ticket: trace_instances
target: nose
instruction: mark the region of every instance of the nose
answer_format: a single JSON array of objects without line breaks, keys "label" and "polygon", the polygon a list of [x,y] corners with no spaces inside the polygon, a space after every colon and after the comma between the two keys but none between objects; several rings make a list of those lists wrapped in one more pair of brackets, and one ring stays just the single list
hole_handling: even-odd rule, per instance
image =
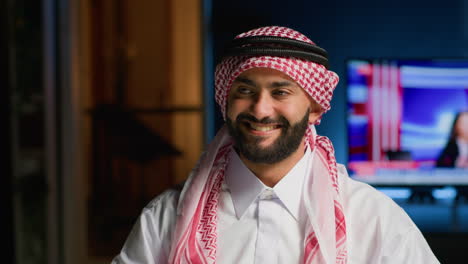
[{"label": "nose", "polygon": [[258,95],[252,103],[251,110],[252,114],[259,120],[260,120],[266,117],[272,117],[273,115],[274,104],[273,99],[267,92],[262,92],[258,94]]}]

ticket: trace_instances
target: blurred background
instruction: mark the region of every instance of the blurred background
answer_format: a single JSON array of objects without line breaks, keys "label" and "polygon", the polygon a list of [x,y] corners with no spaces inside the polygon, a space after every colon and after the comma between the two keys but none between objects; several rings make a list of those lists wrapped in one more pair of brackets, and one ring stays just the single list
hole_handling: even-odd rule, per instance
[{"label": "blurred background", "polygon": [[[108,263],[119,251],[144,205],[164,190],[183,181],[222,122],[213,98],[213,74],[216,61],[226,42],[239,33],[259,26],[274,25],[288,26],[303,33],[329,52],[331,68],[343,78],[336,90],[331,109],[317,128],[319,134],[328,136],[334,143],[338,162],[346,164],[348,160],[347,120],[348,116],[346,77],[348,58],[468,58],[468,1],[400,0],[379,2],[369,0],[291,1],[268,0],[249,1],[193,0],[36,0],[7,0],[0,2],[2,40],[0,44],[0,90],[2,130],[1,198],[4,223],[2,233],[7,241],[2,263],[88,263],[93,264]],[[434,252],[442,263],[462,263],[468,249],[468,220],[468,206],[464,204],[454,206],[450,190],[431,203],[408,203],[405,189],[383,189],[406,210],[423,232]]]}]

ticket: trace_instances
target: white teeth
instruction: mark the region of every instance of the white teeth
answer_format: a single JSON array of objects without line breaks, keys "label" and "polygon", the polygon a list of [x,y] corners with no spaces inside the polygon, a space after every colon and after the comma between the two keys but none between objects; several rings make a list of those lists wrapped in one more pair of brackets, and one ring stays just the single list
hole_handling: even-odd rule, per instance
[{"label": "white teeth", "polygon": [[276,127],[274,126],[255,126],[257,125],[250,124],[251,128],[253,128],[255,130],[265,132],[272,130]]}]

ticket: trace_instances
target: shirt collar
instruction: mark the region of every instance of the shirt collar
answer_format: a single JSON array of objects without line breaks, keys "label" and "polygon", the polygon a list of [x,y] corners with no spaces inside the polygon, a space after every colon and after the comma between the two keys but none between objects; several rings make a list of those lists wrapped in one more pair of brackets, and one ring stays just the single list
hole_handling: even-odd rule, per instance
[{"label": "shirt collar", "polygon": [[[227,187],[229,188],[237,218],[240,219],[248,208],[264,190],[271,189],[262,183],[244,164],[234,149],[232,149],[229,155],[229,162],[227,167],[225,176]],[[307,165],[307,160],[312,156],[308,147],[305,154],[293,168],[272,188],[277,197],[279,198],[291,215],[297,220],[299,215],[302,192],[302,188],[304,176],[308,170]]]}]

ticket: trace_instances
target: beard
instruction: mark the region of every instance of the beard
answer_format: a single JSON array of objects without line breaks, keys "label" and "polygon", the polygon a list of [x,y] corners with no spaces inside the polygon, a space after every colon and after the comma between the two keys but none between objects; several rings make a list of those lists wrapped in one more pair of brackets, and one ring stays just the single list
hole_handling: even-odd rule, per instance
[{"label": "beard", "polygon": [[[307,109],[306,113],[300,121],[292,125],[285,117],[281,116],[276,120],[267,117],[260,120],[251,115],[246,113],[242,113],[238,115],[234,123],[229,117],[226,121],[229,133],[234,140],[234,146],[238,153],[240,154],[250,161],[256,163],[274,164],[285,159],[295,152],[301,143],[307,128],[310,109]],[[241,131],[240,126],[244,125],[242,121],[249,121],[264,124],[280,124],[281,132],[280,136],[268,147],[260,147],[259,143],[265,138],[248,134]]]}]

